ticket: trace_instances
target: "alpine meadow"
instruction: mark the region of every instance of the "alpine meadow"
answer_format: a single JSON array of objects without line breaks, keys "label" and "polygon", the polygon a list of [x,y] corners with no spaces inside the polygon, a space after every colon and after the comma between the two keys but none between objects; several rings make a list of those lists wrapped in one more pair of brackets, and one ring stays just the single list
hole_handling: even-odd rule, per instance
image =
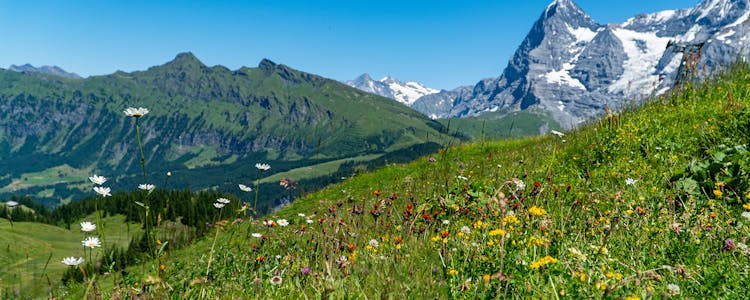
[{"label": "alpine meadow", "polygon": [[[166,63],[141,70],[82,76],[55,66],[11,65],[0,73],[0,299],[648,299],[746,299],[750,293],[750,93],[750,50],[745,44],[750,34],[750,0],[702,0],[691,8],[642,13],[619,23],[598,24],[572,0],[554,0],[545,8],[498,76],[448,90],[386,76],[377,81],[362,69],[355,80],[330,79],[263,58],[256,67],[207,66],[191,52],[182,52]],[[251,7],[261,11],[238,21],[225,15],[217,24],[251,23],[273,15],[276,3]],[[288,18],[288,24],[268,24],[264,29],[301,44],[286,28],[305,18]],[[277,45],[237,27],[249,39],[271,52]],[[325,11],[332,25],[354,6],[340,4],[341,10]],[[320,44],[334,41],[339,28],[326,24]],[[209,35],[219,41],[222,34],[208,30],[192,32],[195,41]],[[318,32],[315,22],[305,20],[304,34]],[[203,23],[221,5],[206,5]],[[319,55],[319,44],[296,49]],[[144,35],[171,44],[177,39]],[[286,6],[290,16],[308,16]],[[434,10],[416,18],[427,23]],[[218,57],[235,53],[225,48]],[[361,15],[363,24],[374,16]]]}]

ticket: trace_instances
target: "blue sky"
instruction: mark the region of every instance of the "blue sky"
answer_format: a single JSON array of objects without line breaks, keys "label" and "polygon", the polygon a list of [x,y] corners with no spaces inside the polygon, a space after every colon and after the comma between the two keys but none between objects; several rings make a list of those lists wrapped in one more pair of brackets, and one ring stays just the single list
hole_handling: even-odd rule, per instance
[{"label": "blue sky", "polygon": [[[388,75],[404,80],[416,80],[432,87],[449,89],[462,85],[472,85],[482,78],[498,76],[535,21],[552,0],[437,1],[379,0],[320,1],[310,0],[288,1],[278,0],[256,1],[178,1],[42,0],[28,1],[0,0],[0,67],[5,68],[12,64],[55,65],[84,76],[108,74],[117,70],[134,71],[165,63],[181,52],[191,51],[207,65],[223,65],[235,70],[241,66],[255,67],[262,58],[337,80],[348,80],[366,72],[377,78]],[[578,5],[598,23],[618,23],[639,13],[693,7],[699,0],[577,0]]]}]

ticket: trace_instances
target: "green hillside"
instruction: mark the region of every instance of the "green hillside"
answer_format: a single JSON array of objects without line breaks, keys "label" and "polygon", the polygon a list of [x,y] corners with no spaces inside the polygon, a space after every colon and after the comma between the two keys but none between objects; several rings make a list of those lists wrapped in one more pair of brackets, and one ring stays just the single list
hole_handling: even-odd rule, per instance
[{"label": "green hillside", "polygon": [[[89,261],[88,252],[84,251],[81,242],[87,235],[80,231],[80,227],[76,223],[71,230],[39,223],[25,222],[13,222],[11,226],[7,219],[0,219],[0,245],[3,249],[3,253],[0,257],[0,296],[4,293],[10,294],[13,288],[17,288],[23,292],[24,297],[42,297],[48,289],[60,290],[62,286],[61,282],[62,276],[68,267],[61,263],[62,259],[69,256],[82,257]],[[124,216],[116,216],[105,219],[100,225],[101,234],[107,236],[106,242],[110,245],[127,246],[131,238],[141,232],[140,226],[131,224],[127,226]],[[96,219],[92,216],[86,219],[90,221]],[[94,253],[92,257],[96,258],[98,254]]]},{"label": "green hillside", "polygon": [[161,183],[167,170],[176,175],[169,179],[172,187],[236,189],[236,181],[254,180],[258,175],[252,166],[257,162],[270,162],[274,173],[358,156],[373,157],[414,146],[449,140],[442,125],[395,101],[365,93],[340,83],[265,60],[256,68],[244,67],[233,71],[221,66],[207,67],[190,53],[181,53],[171,62],[142,71],[129,73],[122,72],[83,79],[70,79],[48,75],[0,70],[0,175],[0,199],[16,195],[29,195],[50,205],[87,195],[86,178],[95,173],[117,179],[110,181],[114,190],[132,190],[140,181],[141,168],[133,120],[122,112],[128,107],[145,107],[151,111],[139,120],[149,177],[156,183]]},{"label": "green hillside", "polygon": [[546,133],[552,130],[560,130],[561,126],[554,120],[548,111],[532,109],[511,112],[503,111],[486,113],[479,116],[462,118],[438,119],[437,121],[446,126],[473,140],[481,140],[486,139],[493,140],[511,138],[527,137]]},{"label": "green hillside", "polygon": [[[141,272],[149,268],[135,267],[117,283],[120,289],[101,289],[102,296],[116,298],[124,295],[194,299],[267,298],[525,298],[707,298],[744,299],[748,293],[750,254],[746,241],[750,233],[750,150],[750,66],[737,67],[703,85],[687,86],[672,95],[648,101],[644,107],[607,116],[561,138],[555,135],[456,146],[408,164],[391,165],[371,173],[364,173],[296,201],[292,205],[260,220],[218,224],[213,233],[190,247],[160,256],[163,273]],[[84,295],[85,285],[70,286],[71,295]]]}]

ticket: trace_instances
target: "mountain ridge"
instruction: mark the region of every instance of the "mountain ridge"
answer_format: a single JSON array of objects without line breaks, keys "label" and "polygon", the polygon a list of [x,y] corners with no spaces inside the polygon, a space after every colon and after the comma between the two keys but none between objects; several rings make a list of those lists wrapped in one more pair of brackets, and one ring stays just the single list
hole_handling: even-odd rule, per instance
[{"label": "mountain ridge", "polygon": [[10,65],[8,70],[17,72],[26,73],[34,73],[52,75],[63,77],[71,79],[79,79],[84,78],[79,75],[75,73],[68,72],[57,66],[44,65],[40,67],[35,67],[29,63],[21,65]]}]

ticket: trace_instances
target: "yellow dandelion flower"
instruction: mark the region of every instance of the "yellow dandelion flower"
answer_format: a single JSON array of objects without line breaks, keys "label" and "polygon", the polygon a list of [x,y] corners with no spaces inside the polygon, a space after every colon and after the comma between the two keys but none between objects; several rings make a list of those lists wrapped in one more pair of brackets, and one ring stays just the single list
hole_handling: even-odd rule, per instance
[{"label": "yellow dandelion flower", "polygon": [[548,255],[538,260],[531,263],[530,266],[533,269],[538,269],[548,264],[555,263],[559,262],[558,261],[558,260]]},{"label": "yellow dandelion flower", "polygon": [[402,249],[401,248],[401,244],[398,244],[394,247],[398,250]]},{"label": "yellow dandelion flower", "polygon": [[503,226],[515,224],[519,224],[519,220],[514,216],[516,215],[508,215],[503,218]]},{"label": "yellow dandelion flower", "polygon": [[544,209],[536,206],[532,206],[528,211],[529,211],[529,213],[535,216],[543,216],[547,214],[547,211]]},{"label": "yellow dandelion flower", "polygon": [[615,279],[618,281],[622,280],[623,277],[622,274],[618,273],[615,274]]},{"label": "yellow dandelion flower", "polygon": [[595,283],[595,286],[597,289],[604,290],[607,288],[607,284],[603,282],[599,281]]},{"label": "yellow dandelion flower", "polygon": [[[750,210],[750,203],[746,203],[748,204],[744,204],[743,207],[744,208],[747,210]],[[748,194],[749,195],[750,197],[750,194]]]},{"label": "yellow dandelion flower", "polygon": [[442,237],[440,235],[436,235],[436,236],[432,238],[433,243],[434,242],[437,242],[442,240]]},{"label": "yellow dandelion flower", "polygon": [[496,229],[489,232],[489,236],[494,236],[499,235],[504,236],[506,233],[506,231],[502,229]]},{"label": "yellow dandelion flower", "polygon": [[718,190],[713,190],[713,194],[717,197],[721,197],[723,196],[723,192],[722,191],[717,189]]},{"label": "yellow dandelion flower", "polygon": [[449,275],[455,276],[456,275],[459,273],[457,270],[453,269],[449,269],[447,273]]},{"label": "yellow dandelion flower", "polygon": [[546,242],[546,240],[532,236],[527,243],[528,246],[540,246],[545,244]]},{"label": "yellow dandelion flower", "polygon": [[481,228],[483,223],[481,220],[479,220],[473,224],[473,227],[476,228]]},{"label": "yellow dandelion flower", "polygon": [[482,276],[484,282],[489,282],[491,278],[492,277],[488,274],[484,274],[483,277]]},{"label": "yellow dandelion flower", "polygon": [[488,245],[486,246],[492,247],[494,244],[494,240],[491,240],[486,243]]},{"label": "yellow dandelion flower", "polygon": [[611,272],[606,273],[605,276],[606,278],[610,278],[614,277],[614,273],[610,271]]},{"label": "yellow dandelion flower", "polygon": [[640,298],[636,296],[629,296],[624,299],[628,300],[640,300]]}]

